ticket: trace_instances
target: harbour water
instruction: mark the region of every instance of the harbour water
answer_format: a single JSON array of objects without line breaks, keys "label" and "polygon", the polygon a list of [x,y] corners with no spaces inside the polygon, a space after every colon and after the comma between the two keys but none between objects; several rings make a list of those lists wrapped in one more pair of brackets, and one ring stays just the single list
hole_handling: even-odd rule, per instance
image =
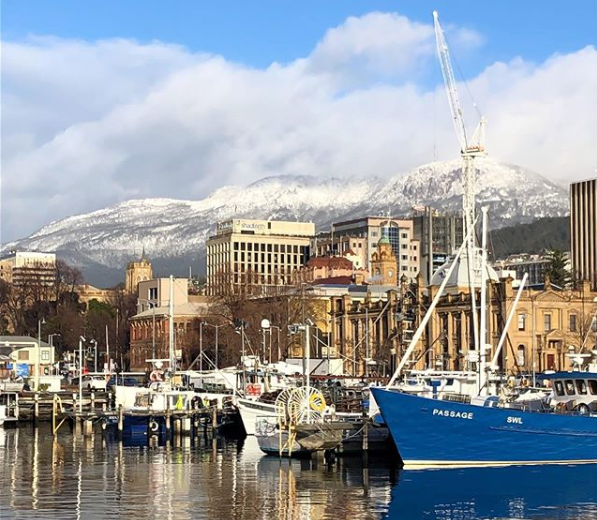
[{"label": "harbour water", "polygon": [[135,443],[123,442],[100,435],[85,437],[62,431],[56,439],[52,437],[49,427],[43,425],[39,428],[0,429],[0,519],[161,519],[268,519],[445,519],[477,520],[484,519],[597,519],[597,467],[589,465],[572,467],[560,466],[408,471],[400,471],[390,457],[341,457],[331,465],[321,460],[285,460],[262,456],[254,439],[207,439],[191,444],[190,439],[182,439],[166,445],[150,444],[144,438]]}]

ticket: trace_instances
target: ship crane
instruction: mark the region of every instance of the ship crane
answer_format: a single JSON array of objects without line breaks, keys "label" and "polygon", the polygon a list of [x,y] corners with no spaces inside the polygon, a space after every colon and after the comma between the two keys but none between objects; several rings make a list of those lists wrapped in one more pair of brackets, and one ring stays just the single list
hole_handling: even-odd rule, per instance
[{"label": "ship crane", "polygon": [[[460,153],[462,160],[463,198],[463,236],[468,237],[466,247],[466,253],[462,255],[461,261],[466,262],[471,299],[474,342],[475,348],[479,354],[480,367],[479,372],[481,379],[485,366],[485,308],[486,292],[485,273],[486,253],[483,248],[480,252],[476,245],[474,227],[476,221],[475,200],[475,171],[474,162],[475,158],[485,155],[484,135],[485,131],[485,120],[482,116],[470,139],[468,138],[462,109],[459,98],[446,40],[438,19],[438,13],[434,10],[433,15],[437,47],[445,88],[451,112],[453,123],[460,146]],[[477,320],[476,289],[479,276],[481,280],[481,324]],[[480,380],[478,385],[482,386],[484,382]],[[486,226],[484,221],[484,231]]]}]

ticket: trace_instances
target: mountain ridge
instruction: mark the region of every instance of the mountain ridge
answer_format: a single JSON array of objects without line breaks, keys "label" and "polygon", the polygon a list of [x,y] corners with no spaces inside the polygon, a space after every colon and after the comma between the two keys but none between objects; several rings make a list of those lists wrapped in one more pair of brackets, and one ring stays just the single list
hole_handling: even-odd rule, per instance
[{"label": "mountain ridge", "polygon": [[[334,221],[388,213],[407,216],[414,205],[428,205],[444,211],[457,212],[461,209],[462,191],[459,159],[422,165],[405,174],[383,179],[374,176],[346,179],[335,177],[319,178],[307,175],[287,175],[269,176],[245,186],[225,186],[217,189],[201,200],[182,200],[167,198],[131,199],[85,214],[71,216],[50,223],[26,238],[5,244],[2,249],[36,250],[54,252],[83,271],[90,283],[105,285],[113,282],[113,274],[109,277],[92,273],[101,271],[102,266],[112,273],[123,267],[144,249],[156,267],[156,271],[180,270],[182,265],[193,265],[194,270],[204,255],[205,243],[217,222],[233,218],[249,218],[277,220],[301,220],[315,222],[319,229],[325,229]],[[529,222],[537,218],[562,216],[568,213],[568,197],[565,189],[533,172],[517,166],[483,159],[477,161],[477,203],[489,206],[492,227],[497,228],[512,224]]]}]

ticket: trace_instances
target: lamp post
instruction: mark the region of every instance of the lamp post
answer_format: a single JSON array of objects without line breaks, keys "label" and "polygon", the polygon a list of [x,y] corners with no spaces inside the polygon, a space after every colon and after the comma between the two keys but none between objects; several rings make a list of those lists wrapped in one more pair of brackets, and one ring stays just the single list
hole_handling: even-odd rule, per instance
[{"label": "lamp post", "polygon": [[281,328],[279,326],[271,325],[270,323],[270,363],[271,361],[271,333],[272,335],[271,329],[277,329],[277,344],[278,356],[277,361],[279,362],[281,357],[280,332]]},{"label": "lamp post", "polygon": [[80,336],[79,341],[79,393],[78,408],[80,415],[82,412],[82,398],[83,392],[82,388],[83,364],[83,343],[87,340],[82,336]]},{"label": "lamp post", "polygon": [[[57,336],[61,336],[61,334],[57,333],[53,333],[48,335],[48,343],[50,346],[51,352],[54,346],[53,343],[53,338]],[[59,363],[56,363],[55,367],[56,371],[56,375],[59,375],[59,370],[58,372],[59,367]],[[52,362],[53,364],[55,359],[52,355]]]},{"label": "lamp post", "polygon": [[[262,340],[263,344],[262,345],[263,355],[265,358],[266,344],[266,332],[271,329],[270,328],[270,324],[269,320],[264,318],[261,321],[262,336]],[[270,363],[271,361],[271,347],[270,349]]]},{"label": "lamp post", "polygon": [[46,323],[44,318],[38,320],[38,339],[37,343],[36,364],[35,389],[39,393],[40,381],[40,367],[41,345],[41,325]]},{"label": "lamp post", "polygon": [[93,339],[89,341],[94,345],[94,372],[97,373],[97,340]]}]

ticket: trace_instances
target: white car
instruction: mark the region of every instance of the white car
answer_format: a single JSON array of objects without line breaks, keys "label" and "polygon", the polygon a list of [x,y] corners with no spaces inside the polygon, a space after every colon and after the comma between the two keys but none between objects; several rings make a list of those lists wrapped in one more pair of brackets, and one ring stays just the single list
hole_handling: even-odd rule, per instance
[{"label": "white car", "polygon": [[83,375],[82,384],[83,388],[89,389],[106,390],[106,377],[99,375]]}]

